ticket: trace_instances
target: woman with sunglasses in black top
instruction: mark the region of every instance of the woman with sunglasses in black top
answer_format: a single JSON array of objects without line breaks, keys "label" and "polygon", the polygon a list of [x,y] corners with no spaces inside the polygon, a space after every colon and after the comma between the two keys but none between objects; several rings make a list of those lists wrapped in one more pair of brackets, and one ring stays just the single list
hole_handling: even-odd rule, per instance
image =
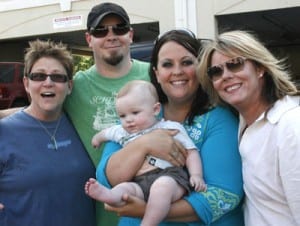
[{"label": "woman with sunglasses in black top", "polygon": [[245,225],[250,226],[257,225],[261,226],[274,225],[280,225],[291,226],[300,225],[300,165],[299,161],[300,157],[300,101],[299,92],[291,81],[283,61],[276,58],[262,45],[253,34],[243,31],[231,31],[222,34],[214,41],[206,46],[199,59],[198,74],[200,82],[215,103],[230,105],[238,111],[240,116],[239,137],[239,148],[242,159],[243,169],[244,189],[246,194],[245,207]]}]

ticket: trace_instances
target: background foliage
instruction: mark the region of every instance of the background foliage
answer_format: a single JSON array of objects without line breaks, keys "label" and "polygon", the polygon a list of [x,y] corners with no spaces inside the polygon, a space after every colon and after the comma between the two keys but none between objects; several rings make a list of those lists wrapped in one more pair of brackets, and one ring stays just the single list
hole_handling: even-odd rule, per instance
[{"label": "background foliage", "polygon": [[87,69],[94,64],[94,61],[92,57],[90,56],[77,55],[73,55],[74,65],[74,73],[78,72],[76,71],[85,70]]}]

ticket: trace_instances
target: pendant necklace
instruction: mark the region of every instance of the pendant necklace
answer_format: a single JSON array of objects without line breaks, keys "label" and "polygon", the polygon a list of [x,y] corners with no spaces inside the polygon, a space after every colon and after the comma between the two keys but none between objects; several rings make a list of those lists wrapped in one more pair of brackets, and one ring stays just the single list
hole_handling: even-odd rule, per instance
[{"label": "pendant necklace", "polygon": [[52,135],[49,131],[44,125],[41,121],[36,119],[36,120],[39,124],[49,136],[53,145],[53,146],[56,151],[58,148],[56,140],[56,137],[55,136],[61,121],[62,116],[61,115],[57,123],[54,131]]}]

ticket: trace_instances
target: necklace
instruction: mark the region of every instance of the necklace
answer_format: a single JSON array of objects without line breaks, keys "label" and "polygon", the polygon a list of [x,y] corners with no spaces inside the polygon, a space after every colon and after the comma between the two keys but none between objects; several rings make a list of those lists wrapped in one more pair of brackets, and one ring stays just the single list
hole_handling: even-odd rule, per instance
[{"label": "necklace", "polygon": [[61,120],[62,117],[60,117],[57,123],[54,131],[52,135],[49,131],[40,120],[38,120],[35,118],[34,118],[38,123],[44,130],[49,136],[53,145],[55,150],[59,149],[58,148],[55,135],[56,135],[56,133],[60,124]]}]

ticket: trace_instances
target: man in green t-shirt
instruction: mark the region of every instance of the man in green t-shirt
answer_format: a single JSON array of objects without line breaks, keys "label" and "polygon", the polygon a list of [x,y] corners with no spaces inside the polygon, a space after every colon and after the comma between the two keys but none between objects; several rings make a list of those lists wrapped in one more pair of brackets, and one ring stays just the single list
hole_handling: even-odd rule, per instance
[{"label": "man in green t-shirt", "polygon": [[[118,118],[114,108],[114,99],[115,95],[124,84],[132,80],[149,80],[148,69],[150,64],[131,59],[130,52],[130,45],[133,39],[133,32],[128,15],[122,7],[113,3],[102,3],[93,7],[88,15],[87,22],[87,31],[85,34],[86,40],[93,53],[95,64],[87,70],[77,72],[74,77],[74,86],[71,94],[66,100],[65,105],[65,109],[69,116],[96,167],[102,155],[103,145],[97,150],[92,147],[91,140],[94,134],[103,129],[111,126],[117,123]],[[112,226],[117,225],[118,218],[116,214],[104,210],[102,203],[97,203],[97,217],[98,226]]]},{"label": "man in green t-shirt", "polygon": [[[95,64],[86,71],[80,71],[76,73],[73,79],[74,84],[72,92],[65,101],[65,110],[68,114],[93,162],[96,167],[102,155],[103,145],[97,150],[92,147],[91,140],[95,133],[107,127],[109,127],[117,123],[118,118],[114,108],[114,97],[121,87],[130,80],[150,80],[148,72],[149,68],[149,64],[141,61],[131,59],[130,52],[130,45],[133,40],[133,32],[127,12],[119,5],[107,2],[96,5],[92,8],[88,15],[87,22],[87,31],[85,35],[88,45],[92,50]],[[102,203],[97,203],[97,218],[98,226],[112,226],[117,225],[118,218],[116,214],[104,210]],[[16,108],[0,112],[0,118],[4,117],[16,111]],[[0,201],[0,209],[4,208]]]}]

